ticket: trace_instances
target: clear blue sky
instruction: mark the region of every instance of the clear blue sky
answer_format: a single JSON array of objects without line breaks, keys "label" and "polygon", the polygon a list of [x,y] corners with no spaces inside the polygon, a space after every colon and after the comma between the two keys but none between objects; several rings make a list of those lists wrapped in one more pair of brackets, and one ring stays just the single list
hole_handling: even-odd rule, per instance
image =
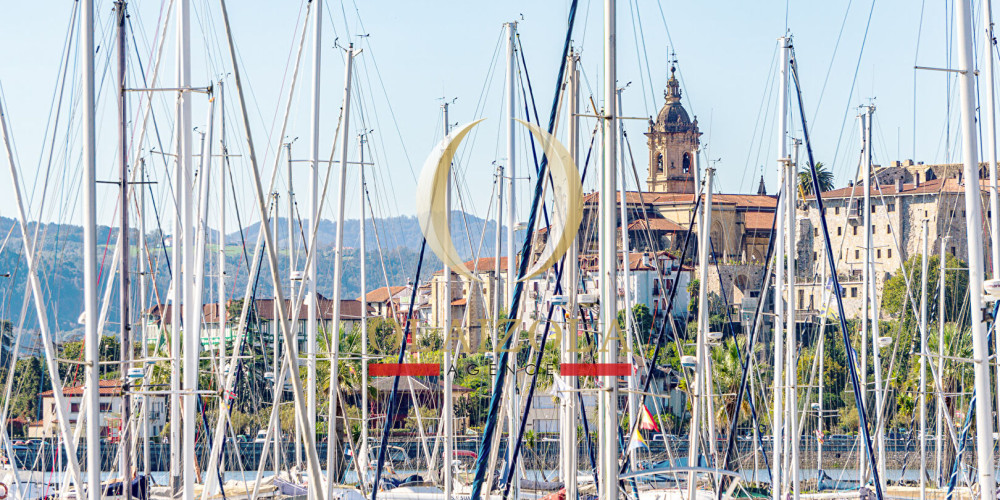
[{"label": "clear blue sky", "polygon": [[[661,0],[620,0],[618,8],[619,82],[632,82],[624,94],[625,116],[650,116],[659,110],[669,69],[669,52],[675,50],[687,109],[699,118],[706,154],[718,168],[718,191],[754,192],[762,167],[770,192],[775,188],[776,39],[788,28],[793,35],[816,158],[833,167],[840,185],[853,175],[857,159],[856,107],[874,97],[876,107],[876,162],[912,158],[929,163],[945,161],[946,73],[913,70],[914,63],[941,68],[949,64],[946,13],[941,3],[897,0],[812,2],[684,2]],[[324,14],[321,158],[329,154],[343,87],[343,51],[332,44],[353,41],[365,51],[357,58],[352,136],[368,128],[376,164],[370,169],[371,190],[379,215],[414,214],[414,183],[426,155],[441,136],[440,98],[457,99],[450,110],[453,124],[487,117],[462,155],[460,188],[466,210],[486,214],[494,161],[503,162],[502,106],[503,70],[502,23],[516,19],[539,112],[544,123],[549,112],[569,2],[368,1],[364,2],[326,0]],[[0,77],[16,143],[23,183],[37,215],[52,131],[45,137],[73,0],[7,3],[0,19]],[[229,1],[232,22],[248,88],[254,136],[265,179],[274,164],[274,150],[304,13],[303,2]],[[79,222],[79,111],[68,105],[78,94],[67,86],[43,219]],[[114,179],[116,146],[112,56],[111,1],[98,1],[98,74],[102,79],[99,127],[99,179]],[[220,77],[229,63],[217,0],[193,0],[194,82],[200,86]],[[573,43],[583,53],[584,98],[602,105],[602,1],[582,0]],[[299,138],[293,147],[293,158],[307,158],[310,62],[309,36],[286,136]],[[148,69],[162,3],[148,0],[130,6],[143,65]],[[231,77],[226,84],[227,139],[234,153],[244,151]],[[252,221],[250,185],[244,158],[233,158],[242,221]],[[643,120],[626,121],[641,179],[645,178],[647,162]],[[164,94],[153,108],[164,149],[171,150],[172,103]],[[160,85],[173,86],[173,27],[169,28]],[[99,186],[101,223],[110,223],[116,201],[111,187]],[[13,194],[4,173],[0,185],[0,215],[14,216]],[[350,218],[357,216],[356,173],[351,170],[346,201]],[[153,180],[168,180],[162,156],[148,155]],[[305,165],[297,164],[294,183],[305,211]],[[205,130],[205,100],[196,98],[193,123]],[[520,131],[518,159],[522,174],[532,166]],[[161,212],[170,201],[167,184],[153,187]],[[957,110],[953,105],[951,158],[957,158]],[[278,190],[288,189],[284,164],[279,171]],[[333,218],[333,189],[322,217]],[[352,140],[350,158],[357,159],[356,140]],[[136,74],[136,57],[131,54],[132,76]],[[143,149],[160,148],[148,139]],[[236,217],[230,208],[230,230]]]}]

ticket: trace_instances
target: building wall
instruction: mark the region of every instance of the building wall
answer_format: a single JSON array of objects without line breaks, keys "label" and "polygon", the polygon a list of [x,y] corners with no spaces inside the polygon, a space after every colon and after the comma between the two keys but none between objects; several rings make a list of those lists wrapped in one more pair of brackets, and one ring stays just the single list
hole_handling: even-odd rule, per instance
[{"label": "building wall", "polygon": [[[121,422],[114,422],[121,419],[121,406],[122,398],[120,394],[112,396],[100,396],[101,437],[110,436],[108,427],[113,424],[117,427]],[[158,436],[166,424],[167,396],[147,396],[150,398],[149,429],[151,436]],[[54,396],[43,396],[42,401],[42,422],[41,437],[56,437],[58,433],[55,400]],[[82,396],[67,396],[65,400],[67,405],[66,415],[72,427],[86,420]],[[139,401],[142,396],[134,396],[133,401]]]}]

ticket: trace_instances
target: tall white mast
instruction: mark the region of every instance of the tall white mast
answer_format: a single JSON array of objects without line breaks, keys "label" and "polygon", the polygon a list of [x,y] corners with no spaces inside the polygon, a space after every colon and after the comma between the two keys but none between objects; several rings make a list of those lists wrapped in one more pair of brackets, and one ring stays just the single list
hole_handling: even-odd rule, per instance
[{"label": "tall white mast", "polygon": [[919,388],[920,452],[920,500],[926,500],[926,444],[927,438],[926,434],[927,426],[926,390],[927,336],[927,314],[928,304],[927,300],[929,248],[928,238],[929,234],[929,220],[925,218],[922,222],[923,236],[923,250],[921,262],[921,292],[920,315],[920,359]]},{"label": "tall white mast", "polygon": [[[452,329],[452,271],[446,264],[442,271],[444,304],[443,319],[443,336],[445,340],[443,362],[443,389],[442,430],[444,446],[444,457],[442,461],[443,470],[444,496],[445,500],[450,500],[453,488],[452,466],[454,445],[453,422],[452,375],[451,371],[452,341],[451,335]],[[446,221],[449,227],[451,223],[451,175],[449,171],[445,196]],[[446,138],[449,133],[449,117],[448,112],[449,104],[446,100],[442,105],[443,119],[443,131]]]},{"label": "tall white mast", "polygon": [[[576,419],[577,393],[567,392],[560,397],[560,449],[561,477],[566,489],[566,498],[577,499],[578,453]],[[566,255],[562,278],[562,289],[567,298],[565,309],[568,314],[561,338],[560,363],[576,363],[576,309],[577,300],[578,244],[575,238]],[[579,75],[577,65],[579,56],[571,50],[568,63],[569,91],[567,111],[569,115],[567,121],[567,146],[574,163],[578,162],[579,150]],[[567,376],[563,380],[565,387],[576,388],[576,378]]]},{"label": "tall white mast", "polygon": [[786,395],[788,443],[791,458],[790,471],[790,488],[793,492],[795,500],[799,500],[799,450],[796,381],[797,374],[796,363],[797,342],[796,329],[795,277],[796,233],[795,227],[796,173],[800,140],[794,140],[794,159],[785,162],[785,192],[786,254],[787,261],[786,338]]},{"label": "tall white mast", "polygon": [[[946,274],[946,241],[949,236],[942,236],[940,243],[939,272],[938,323],[938,355],[935,387],[943,387],[944,349],[945,294]],[[942,398],[936,398],[936,414],[935,451],[936,456],[935,483],[938,487],[942,487],[943,447],[943,415],[946,410],[942,402]]]},{"label": "tall white mast", "polygon": [[[863,113],[859,115],[860,123],[860,131],[863,147],[863,179],[862,183],[863,193],[863,203],[861,208],[864,234],[863,241],[864,256],[862,266],[861,346],[860,375],[861,382],[862,403],[867,405],[867,374],[868,342],[869,286],[871,236],[870,215],[870,182],[871,172],[870,157],[867,130],[868,114]],[[859,480],[861,484],[865,484],[868,454],[859,452]],[[862,435],[858,434],[859,449],[863,449]]]},{"label": "tall white mast", "polygon": [[[225,142],[225,117],[223,80],[219,79],[216,86],[220,118],[219,165],[219,178],[217,183],[218,207],[218,236],[216,261],[217,259],[217,312],[219,345],[218,346],[219,366],[224,370],[226,366],[227,344],[227,333],[226,288],[225,284],[226,254],[225,241],[226,235],[225,213],[226,187],[226,172],[227,152]],[[227,376],[224,371],[222,377]]]},{"label": "tall white mast", "polygon": [[[984,41],[983,81],[981,87],[985,95],[984,102],[986,107],[982,111],[985,115],[986,134],[984,148],[987,152],[990,187],[990,232],[992,239],[991,250],[992,278],[1000,277],[1000,215],[1000,196],[998,196],[997,173],[996,109],[994,87],[994,39],[991,6],[992,0],[984,0],[982,6]],[[1000,364],[997,368],[998,383],[1000,381]],[[1000,346],[1000,336],[995,336],[997,340],[997,346]],[[1000,399],[1000,390],[997,395]]]},{"label": "tall white mast", "polygon": [[[195,202],[192,179],[191,96],[187,90],[191,83],[190,38],[190,0],[180,0],[177,4],[177,85],[179,89],[177,116],[177,168],[180,172],[181,191],[175,191],[181,204],[181,230],[178,234],[181,241],[174,241],[182,246],[182,262],[174,262],[174,266],[180,266],[183,286],[183,329],[187,334],[197,331],[195,324],[200,325],[201,318],[200,297],[196,298],[193,292],[194,260],[193,213]],[[195,464],[196,395],[198,376],[198,351],[200,339],[191,335],[183,335],[183,422],[182,442],[171,442],[171,447],[180,445],[182,449],[183,490],[185,498],[194,498],[194,486],[196,481]],[[178,423],[178,419],[171,423]]]},{"label": "tall white mast", "polygon": [[[632,364],[632,356],[634,352],[633,339],[634,332],[632,316],[630,286],[630,246],[628,228],[626,177],[624,171],[625,160],[624,127],[621,127],[618,136],[620,151],[620,167],[622,171],[622,180],[620,188],[620,199],[619,203],[622,251],[622,282],[626,343],[628,362]],[[630,428],[636,423],[638,399],[635,373],[627,378],[628,396],[628,420]],[[622,116],[622,107],[621,96],[624,88],[617,88],[616,93],[616,108],[619,116]],[[631,447],[628,451],[631,463],[635,465],[637,456],[637,447]]]},{"label": "tall white mast", "polygon": [[[517,173],[515,155],[515,120],[516,116],[515,107],[516,98],[515,91],[515,68],[516,64],[515,53],[515,40],[516,22],[504,23],[507,37],[506,93],[505,112],[505,121],[507,136],[506,150],[507,162],[505,167],[507,187],[506,209],[507,229],[507,262],[505,286],[505,303],[510,304],[512,300],[514,284],[516,277],[515,238],[516,215],[515,206],[516,198],[515,183]],[[514,317],[515,313],[508,311],[508,317]]]},{"label": "tall white mast", "polygon": [[83,98],[82,102],[83,122],[84,198],[83,202],[84,216],[83,242],[84,270],[85,359],[86,363],[87,409],[87,459],[88,497],[92,500],[97,500],[101,497],[100,478],[101,462],[100,437],[99,388],[99,350],[100,334],[98,330],[96,232],[96,146],[94,48],[93,0],[83,0],[81,16],[81,49],[83,62],[82,75]]},{"label": "tall white mast", "polygon": [[344,220],[348,155],[348,146],[350,138],[350,114],[353,59],[356,54],[352,43],[346,51],[346,61],[341,134],[340,167],[334,273],[334,287],[332,301],[332,317],[329,348],[331,357],[329,400],[329,419],[327,468],[328,500],[332,499],[332,486],[340,480],[339,473],[340,436],[336,433],[336,422],[338,401],[339,359],[339,347],[341,311],[341,285],[342,277]]},{"label": "tall white mast", "polygon": [[[616,67],[616,0],[605,0],[604,80],[603,84],[605,113],[603,142],[604,154],[602,169],[600,193],[599,279],[600,287],[600,308],[599,331],[603,346],[600,351],[599,363],[618,363],[617,320],[616,302],[617,296],[617,269],[615,200],[616,196],[617,119],[615,115]],[[599,434],[599,456],[598,473],[600,477],[598,497],[602,500],[618,500],[618,466],[619,462],[617,376],[604,376],[600,382],[604,388],[599,392],[598,429],[603,430]]]},{"label": "tall white mast", "polygon": [[[706,373],[705,368],[708,362],[706,341],[709,325],[709,309],[707,303],[707,282],[711,241],[710,232],[707,228],[711,226],[712,192],[711,184],[714,176],[714,168],[706,168],[704,189],[704,202],[698,216],[698,270],[699,276],[698,315],[698,325],[696,341],[696,363],[692,403],[688,463],[690,467],[697,467],[700,447],[701,421],[704,412],[700,408],[706,405],[704,399]],[[696,498],[696,475],[693,470],[688,476],[688,498]],[[710,435],[708,439],[715,439],[715,435]]]},{"label": "tall white mast", "polygon": [[984,271],[983,260],[982,231],[978,226],[981,222],[981,191],[978,174],[979,166],[976,136],[975,111],[976,103],[972,39],[971,0],[960,0],[955,5],[960,91],[960,101],[962,105],[962,143],[967,221],[971,221],[972,227],[966,230],[969,273],[970,321],[975,379],[977,426],[976,440],[978,471],[981,498],[995,498],[993,452],[994,446],[990,373],[982,302]]},{"label": "tall white mast", "polygon": [[[514,82],[516,77],[515,40],[516,22],[504,23],[507,37],[506,100],[506,109],[505,124],[507,128],[507,164],[505,168],[507,184],[506,201],[507,243],[507,259],[505,286],[506,303],[511,305],[516,277],[517,262],[515,246],[516,212],[516,180],[517,172],[515,154],[515,105],[516,99]],[[507,394],[508,438],[507,455],[511,455],[516,443],[520,404],[517,392],[517,371],[512,371],[511,376],[507,377],[505,390]],[[511,495],[515,498],[519,498],[519,481],[515,480],[511,488]],[[517,311],[507,311],[507,318],[517,317]],[[507,466],[516,469],[519,459]],[[446,463],[450,463],[451,457],[446,457]]]},{"label": "tall white mast", "polygon": [[[321,74],[322,34],[322,24],[323,0],[313,0],[313,7],[316,13],[313,20],[311,101],[309,150],[310,157],[309,206],[309,235],[314,234],[320,222],[319,195],[319,153]],[[307,421],[309,425],[307,432],[316,433],[317,384],[316,365],[318,322],[318,302],[317,298],[318,260],[315,248],[311,247],[306,250],[312,255],[312,265],[308,265],[307,288],[306,302],[307,306],[306,339],[307,373]],[[308,500],[318,500],[318,495],[316,489],[309,487]]]},{"label": "tall white mast", "polygon": [[[146,190],[143,183],[146,179],[144,159],[139,159],[139,175],[140,183],[138,187],[138,230],[140,239],[138,245],[138,290],[140,314],[139,313],[141,352],[144,364],[149,355],[146,325],[147,289],[147,257],[148,253],[145,224],[145,196]],[[144,376],[141,388],[143,393],[142,397],[141,428],[139,435],[142,439],[143,454],[142,463],[143,474],[148,475],[151,469],[150,456],[150,435],[149,422],[150,398],[146,393],[148,389],[148,381]]]},{"label": "tall white mast", "polygon": [[[776,209],[776,243],[774,309],[774,330],[773,334],[774,348],[773,400],[772,449],[772,476],[771,480],[773,500],[781,500],[783,487],[781,465],[784,457],[783,448],[782,420],[784,415],[782,397],[783,373],[785,360],[783,331],[784,313],[783,302],[784,270],[781,264],[784,257],[784,220],[785,204],[779,203]],[[783,36],[780,40],[782,47],[782,60],[779,72],[778,144],[779,178],[784,185],[785,172],[784,163],[787,158],[787,122],[788,70],[790,54],[790,39]],[[786,191],[783,196],[789,196]]]},{"label": "tall white mast", "polygon": [[865,302],[866,311],[869,315],[871,332],[873,367],[875,387],[875,409],[872,413],[875,417],[875,438],[877,446],[877,466],[883,491],[886,485],[885,464],[885,423],[882,417],[884,401],[884,388],[882,379],[881,360],[879,340],[880,334],[877,297],[873,255],[873,229],[871,217],[873,207],[870,200],[870,186],[873,169],[872,159],[873,141],[872,131],[874,106],[869,104],[867,111],[865,138],[866,142],[865,159],[867,169],[866,182],[866,218],[866,267],[868,274],[867,284],[869,301]]},{"label": "tall white mast", "polygon": [[[367,269],[366,228],[366,196],[364,147],[365,143],[365,135],[360,133],[359,138],[359,236],[360,240],[359,245],[361,301],[361,377],[362,382],[361,393],[361,413],[360,440],[358,459],[361,470],[367,473],[369,456],[368,430],[369,426],[368,377],[368,345],[367,292],[367,282],[366,277]],[[362,477],[358,479],[363,485],[366,478]]]},{"label": "tall white mast", "polygon": [[[1000,224],[1000,195],[998,195],[997,164],[996,119],[994,84],[994,39],[991,6],[991,0],[984,0],[982,5],[983,25],[985,27],[984,62],[983,70],[984,76],[982,87],[985,93],[985,109],[986,135],[984,148],[987,153],[989,161],[987,167],[989,173],[990,189],[990,207],[988,221],[990,225],[992,278],[996,279],[1000,278]],[[997,387],[1000,387],[1000,363],[996,363],[996,375]],[[1000,335],[994,335],[996,352],[1000,352]],[[996,393],[998,409],[1000,407],[1000,389]],[[1000,428],[1000,414],[998,414],[998,428]]]}]

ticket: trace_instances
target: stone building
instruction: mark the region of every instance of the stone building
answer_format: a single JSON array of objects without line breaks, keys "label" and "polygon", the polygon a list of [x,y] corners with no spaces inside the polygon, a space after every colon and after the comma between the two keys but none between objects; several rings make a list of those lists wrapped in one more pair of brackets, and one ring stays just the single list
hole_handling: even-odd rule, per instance
[{"label": "stone building", "polygon": [[[876,170],[871,188],[872,275],[878,297],[887,279],[900,268],[904,262],[922,252],[922,220],[929,220],[929,250],[937,256],[944,240],[946,252],[964,261],[968,258],[966,230],[982,230],[989,213],[984,210],[984,221],[971,221],[966,218],[964,195],[965,186],[959,171],[952,165],[928,165],[896,162],[892,167]],[[838,278],[843,289],[845,312],[848,317],[858,317],[862,308],[862,279],[865,254],[864,239],[863,185],[856,184],[823,193],[826,217],[835,254]],[[796,262],[797,273],[795,307],[803,319],[826,307],[821,301],[823,289],[830,289],[825,279],[827,264],[819,214],[814,197],[810,196],[800,202],[797,209]],[[985,207],[988,206],[987,180],[980,179]],[[950,173],[951,177],[937,177]]]},{"label": "stone building", "polygon": [[[446,301],[444,296],[445,274],[443,270],[436,272],[431,280],[428,301],[430,307],[425,326],[431,329],[442,330],[444,326],[445,308],[450,306],[453,324],[460,323],[463,334],[469,336],[465,340],[474,349],[479,347],[482,339],[482,325],[492,319],[491,309],[496,293],[503,291],[503,274],[507,264],[507,257],[500,258],[501,277],[498,281],[495,274],[496,258],[489,257],[468,261],[464,263],[467,270],[479,279],[477,283],[453,272],[448,272],[451,282],[451,295]],[[501,310],[508,306],[503,304],[501,295]]]}]

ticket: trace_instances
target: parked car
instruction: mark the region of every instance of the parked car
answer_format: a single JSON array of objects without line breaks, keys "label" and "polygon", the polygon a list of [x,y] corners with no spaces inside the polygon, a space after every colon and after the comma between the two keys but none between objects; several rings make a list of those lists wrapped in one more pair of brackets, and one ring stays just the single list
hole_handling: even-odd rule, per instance
[{"label": "parked car", "polygon": [[263,429],[259,430],[254,440],[254,443],[264,443],[267,437],[267,431],[266,429]]}]

